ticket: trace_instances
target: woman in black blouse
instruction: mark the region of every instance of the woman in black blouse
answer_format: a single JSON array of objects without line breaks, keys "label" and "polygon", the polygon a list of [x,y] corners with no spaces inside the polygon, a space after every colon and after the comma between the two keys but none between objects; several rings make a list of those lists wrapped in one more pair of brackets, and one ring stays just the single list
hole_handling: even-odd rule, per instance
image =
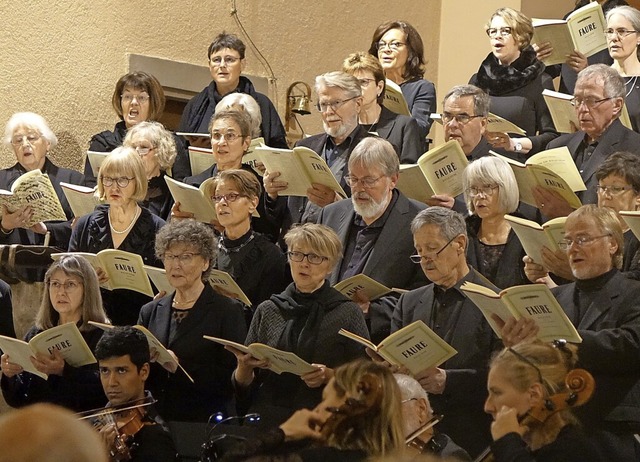
[{"label": "woman in black blouse", "polygon": [[220,172],[211,184],[208,194],[214,201],[219,223],[223,230],[218,243],[219,250],[216,265],[217,269],[230,273],[252,303],[251,310],[248,314],[248,324],[255,308],[273,294],[281,292],[291,281],[286,259],[279,247],[252,229],[251,218],[256,209],[262,189],[261,185],[254,174],[243,170],[233,169]]},{"label": "woman in black blouse", "polygon": [[165,220],[169,217],[173,200],[164,177],[172,167],[176,158],[176,147],[173,135],[158,122],[142,122],[129,130],[123,142],[123,146],[134,148],[143,161],[148,182],[147,193],[142,205],[154,214]]},{"label": "woman in black blouse", "polygon": [[[132,148],[121,147],[113,151],[105,160],[101,167],[98,178],[98,195],[106,204],[98,206],[93,213],[80,217],[73,230],[68,252],[86,252],[95,253],[107,249],[116,249],[140,255],[146,265],[161,267],[161,262],[156,258],[154,249],[155,235],[166,222],[137,203],[146,197],[148,185],[144,165],[137,152]],[[141,306],[151,300],[147,295],[124,289],[110,291],[102,289],[104,306],[114,325],[132,325],[136,323]]]},{"label": "woman in black blouse", "polygon": [[518,238],[505,218],[504,214],[514,214],[519,205],[519,189],[512,170],[506,161],[492,156],[487,156],[474,161],[463,171],[463,181],[465,200],[471,215],[466,219],[469,240],[467,251],[467,260],[472,266],[499,288],[504,289],[514,285],[527,284],[528,280],[525,275],[523,261],[524,251]]},{"label": "woman in black blouse", "polygon": [[[2,377],[1,382],[3,395],[8,404],[13,407],[19,407],[37,402],[51,402],[78,411],[82,411],[104,406],[105,399],[99,377],[97,363],[79,367],[71,367],[58,352],[54,351],[52,355],[38,354],[31,358],[34,365],[39,371],[48,375],[47,380],[23,370],[19,365],[11,362],[11,357],[5,353],[1,358]],[[72,322],[76,324],[89,347],[94,349],[103,331],[87,323],[91,321],[108,322],[102,305],[97,274],[84,257],[70,255],[62,257],[54,262],[45,274],[45,288],[41,304],[34,324],[25,336],[25,341],[46,330],[59,325]]]}]

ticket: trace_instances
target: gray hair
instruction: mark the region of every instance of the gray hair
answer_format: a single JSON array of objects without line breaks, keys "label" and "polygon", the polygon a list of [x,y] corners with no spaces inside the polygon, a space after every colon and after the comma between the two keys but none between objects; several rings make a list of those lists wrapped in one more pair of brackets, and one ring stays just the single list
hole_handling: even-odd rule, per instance
[{"label": "gray hair", "polygon": [[468,190],[473,185],[495,185],[499,186],[499,208],[505,213],[511,213],[518,208],[519,200],[519,191],[517,182],[512,169],[506,161],[497,157],[491,156],[484,156],[470,163],[463,172],[463,180],[464,196],[467,207],[470,213],[475,213],[475,207]]},{"label": "gray hair", "polygon": [[235,92],[228,94],[222,98],[215,108],[215,113],[226,110],[234,110],[234,106],[238,106],[248,115],[251,120],[251,135],[253,139],[261,136],[261,129],[262,117],[259,105],[253,97],[247,94]]},{"label": "gray hair", "polygon": [[5,145],[10,146],[11,144],[14,132],[18,127],[23,126],[36,129],[42,137],[50,143],[50,149],[54,148],[57,144],[58,140],[56,136],[49,127],[45,119],[38,114],[31,112],[19,112],[13,114],[5,126],[5,130],[4,141]]},{"label": "gray hair", "polygon": [[132,138],[136,135],[140,135],[148,141],[152,143],[155,149],[155,155],[161,170],[166,170],[172,167],[176,159],[177,153],[175,140],[172,133],[164,128],[161,123],[153,121],[145,121],[135,125],[129,129],[123,142],[123,146],[128,147],[132,147]]},{"label": "gray hair", "polygon": [[175,244],[182,245],[192,248],[197,255],[201,256],[204,260],[209,262],[209,267],[202,273],[202,281],[207,282],[217,256],[217,241],[211,228],[203,223],[198,222],[192,219],[185,220],[173,220],[164,225],[156,235],[155,242],[155,254],[159,259],[163,259],[166,251]]},{"label": "gray hair", "polygon": [[616,70],[605,64],[594,64],[587,67],[580,72],[577,77],[576,86],[585,80],[592,79],[601,79],[605,97],[610,98],[622,97],[624,101],[626,94],[626,90],[624,80]]},{"label": "gray hair", "polygon": [[450,240],[459,235],[463,235],[467,238],[467,230],[465,220],[461,214],[450,209],[438,206],[432,206],[419,212],[411,222],[411,232],[414,234],[420,230],[423,226],[430,225],[436,225],[445,239]]},{"label": "gray hair", "polygon": [[462,85],[454,86],[445,96],[443,100],[443,108],[449,98],[456,99],[469,96],[473,97],[474,103],[474,115],[486,117],[488,116],[490,109],[490,99],[488,94],[481,89],[473,85],[467,84],[469,85]]},{"label": "gray hair", "polygon": [[429,403],[427,392],[423,389],[419,382],[414,378],[408,375],[398,373],[394,373],[394,378],[395,378],[401,393],[401,397],[402,401],[413,399],[419,399],[423,398]]},{"label": "gray hair", "polygon": [[315,90],[317,94],[323,89],[327,87],[337,87],[344,91],[348,98],[353,98],[362,96],[362,90],[358,79],[351,75],[341,71],[333,71],[317,76],[315,82]]},{"label": "gray hair", "polygon": [[371,167],[376,166],[382,169],[384,175],[389,177],[399,172],[399,161],[397,153],[390,142],[382,138],[376,137],[366,137],[361,140],[353,150],[349,159],[348,164],[349,170],[356,164],[365,167]]},{"label": "gray hair", "polygon": [[640,31],[640,11],[633,7],[626,5],[617,6],[609,10],[606,14],[606,19],[607,23],[614,14],[618,14],[622,16],[626,19],[632,24],[632,28],[636,31]]}]

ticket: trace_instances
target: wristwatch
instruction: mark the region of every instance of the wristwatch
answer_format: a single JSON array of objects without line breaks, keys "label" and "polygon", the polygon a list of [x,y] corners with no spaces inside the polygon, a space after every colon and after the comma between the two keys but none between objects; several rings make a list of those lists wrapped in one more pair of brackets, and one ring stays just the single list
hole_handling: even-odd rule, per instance
[{"label": "wristwatch", "polygon": [[514,150],[517,154],[518,153],[522,152],[523,147],[521,143],[519,141],[515,141],[514,146]]}]

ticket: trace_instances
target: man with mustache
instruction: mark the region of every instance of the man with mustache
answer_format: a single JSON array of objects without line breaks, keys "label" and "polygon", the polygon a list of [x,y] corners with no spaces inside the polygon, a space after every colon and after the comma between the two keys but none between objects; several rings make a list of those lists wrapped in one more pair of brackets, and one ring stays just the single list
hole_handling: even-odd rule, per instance
[{"label": "man with mustache", "polygon": [[[367,136],[367,132],[357,122],[362,103],[362,91],[359,81],[352,75],[337,71],[327,73],[316,77],[315,89],[318,97],[317,107],[322,117],[324,132],[298,141],[296,145],[310,148],[326,161],[332,172],[347,194],[351,193],[344,177],[347,172],[347,163],[351,153],[361,139]],[[282,225],[281,235],[285,234],[293,223],[315,222],[322,208],[340,199],[333,190],[323,185],[315,184],[307,192],[307,197],[291,197],[278,199],[278,193],[287,187],[287,183],[278,179],[280,172],[268,172],[263,179],[265,190],[267,192],[266,207],[267,212],[274,221]]]},{"label": "man with mustache", "polygon": [[415,376],[429,396],[435,413],[446,415],[438,427],[473,457],[478,454],[491,443],[490,430],[491,417],[483,412],[489,360],[492,352],[501,347],[500,343],[480,311],[460,289],[461,285],[467,281],[482,285],[498,292],[497,288],[466,263],[466,249],[468,241],[465,221],[461,214],[446,208],[434,206],[420,212],[411,222],[411,230],[417,255],[411,257],[432,283],[401,295],[393,314],[391,329],[393,333],[417,320],[422,320],[443,339],[457,350],[457,354],[438,367],[426,369]]},{"label": "man with mustache", "polygon": [[[577,194],[583,204],[597,204],[597,181],[595,172],[605,159],[616,151],[628,151],[639,155],[638,159],[640,162],[640,134],[623,126],[619,119],[624,105],[626,91],[624,79],[612,68],[603,64],[594,64],[579,72],[572,100],[579,122],[579,131],[558,137],[547,145],[547,149],[565,146],[569,149],[587,189]],[[573,210],[566,201],[557,195],[538,187],[535,192],[537,205],[544,216],[551,218],[568,215]]]},{"label": "man with mustache", "polygon": [[[409,223],[425,205],[407,198],[395,189],[399,173],[399,160],[393,146],[385,139],[370,137],[361,141],[352,152],[348,162],[348,174],[344,179],[351,188],[352,197],[327,206],[320,213],[318,222],[334,229],[340,238],[344,249],[344,257],[328,279],[332,285],[347,278],[362,273],[390,288],[411,289],[425,284],[426,280],[421,271],[410,263],[409,256],[414,252]],[[369,325],[372,340],[377,343],[389,334],[391,316],[396,300],[392,295],[371,301],[360,291],[354,295],[354,301],[360,304]]]}]

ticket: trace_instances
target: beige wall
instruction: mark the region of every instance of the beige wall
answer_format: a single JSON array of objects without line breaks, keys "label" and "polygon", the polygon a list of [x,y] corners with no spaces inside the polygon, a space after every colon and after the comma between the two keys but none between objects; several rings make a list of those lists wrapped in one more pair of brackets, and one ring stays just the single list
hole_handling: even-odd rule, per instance
[{"label": "beige wall", "polygon": [[[60,139],[60,146],[51,152],[51,157],[61,165],[81,169],[83,155],[92,134],[112,128],[117,120],[110,106],[111,94],[116,80],[127,71],[127,53],[135,53],[196,64],[206,65],[206,49],[214,35],[224,29],[245,39],[231,14],[231,1],[182,0],[178,1],[158,0],[135,1],[109,0],[90,2],[83,0],[24,0],[3,8],[4,26],[0,34],[0,122],[3,126],[13,112],[29,110],[42,114]],[[440,0],[397,0],[393,2],[333,0],[295,2],[291,0],[237,0],[238,15],[252,39],[269,62],[277,79],[277,86],[271,85],[270,95],[283,117],[286,88],[295,80],[303,80],[311,84],[316,74],[339,68],[343,58],[353,51],[367,48],[374,28],[385,19],[403,18],[414,24],[425,38],[427,50],[434,50],[439,30]],[[247,52],[247,73],[264,76],[269,75],[251,50]],[[300,118],[302,124],[310,133],[320,130],[318,114]],[[438,63],[437,54],[427,51],[430,58],[426,76],[434,80]],[[14,163],[13,153],[3,145],[0,156],[0,168]]]}]

